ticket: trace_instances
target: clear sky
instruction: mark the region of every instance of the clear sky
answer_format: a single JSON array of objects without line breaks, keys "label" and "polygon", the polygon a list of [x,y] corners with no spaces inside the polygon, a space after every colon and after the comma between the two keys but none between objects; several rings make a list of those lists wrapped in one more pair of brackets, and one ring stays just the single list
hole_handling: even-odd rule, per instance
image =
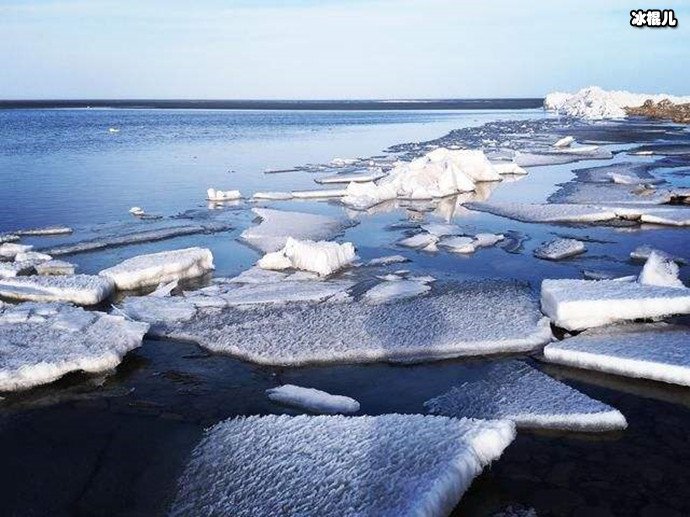
[{"label": "clear sky", "polygon": [[[0,98],[267,98],[304,99],[500,97],[539,96],[553,90],[573,90],[590,85],[652,93],[690,94],[690,1],[670,0],[649,3],[612,0],[546,0],[542,1],[492,0],[225,0],[0,0]],[[635,29],[629,25],[631,8],[675,8],[680,27],[673,29]]]}]

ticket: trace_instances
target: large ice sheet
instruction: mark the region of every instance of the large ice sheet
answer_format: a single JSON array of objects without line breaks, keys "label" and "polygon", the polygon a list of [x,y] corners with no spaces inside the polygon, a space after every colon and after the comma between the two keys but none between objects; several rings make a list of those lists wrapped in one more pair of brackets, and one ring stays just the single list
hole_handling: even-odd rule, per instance
[{"label": "large ice sheet", "polygon": [[102,270],[98,275],[112,280],[119,290],[131,290],[176,280],[198,277],[214,269],[212,252],[205,248],[195,247],[136,256],[126,260],[115,266]]},{"label": "large ice sheet", "polygon": [[551,340],[551,330],[547,319],[542,317],[528,285],[510,281],[491,280],[478,282],[447,283],[439,286],[427,295],[376,305],[360,302],[330,303],[294,303],[282,306],[254,306],[220,311],[200,309],[192,320],[158,329],[162,335],[198,342],[202,346],[216,352],[226,353],[261,364],[294,365],[313,363],[396,361],[410,362],[463,356],[530,351]]},{"label": "large ice sheet", "polygon": [[112,293],[115,286],[112,280],[103,277],[91,275],[74,275],[70,276],[22,276],[14,278],[8,278],[0,280],[0,296],[15,300],[48,302],[55,301],[71,302],[80,305],[95,305],[109,297]]},{"label": "large ice sheet", "polygon": [[467,208],[521,221],[528,222],[548,223],[552,222],[569,223],[586,223],[607,221],[616,219],[616,212],[612,209],[606,209],[599,207],[587,205],[559,204],[531,204],[512,202],[471,202],[463,205]]},{"label": "large ice sheet", "polygon": [[584,280],[564,279],[554,280],[548,279],[541,282],[541,299],[542,311],[557,325],[568,330],[578,330],[605,325],[616,322],[645,318],[658,318],[678,314],[690,314],[690,289],[675,288],[644,285],[636,282],[624,282],[613,280]]},{"label": "large ice sheet", "polygon": [[270,400],[283,404],[302,408],[314,413],[331,414],[347,414],[356,413],[360,408],[359,402],[352,398],[340,395],[335,395],[319,390],[312,388],[308,388],[288,384],[266,390],[267,395]]},{"label": "large ice sheet", "polygon": [[262,219],[260,223],[247,229],[241,234],[241,238],[248,243],[264,252],[272,252],[283,249],[289,236],[299,240],[328,240],[342,232],[349,224],[344,220],[326,216],[299,212],[294,212],[263,208],[256,208],[252,211]]},{"label": "large ice sheet", "polygon": [[329,275],[352,263],[356,258],[355,249],[352,243],[347,242],[342,244],[328,241],[322,241],[316,242],[308,240],[302,241],[288,237],[284,249],[266,254],[257,264],[260,268],[278,270],[293,268],[313,272],[323,276]]},{"label": "large ice sheet", "polygon": [[213,427],[195,449],[180,481],[180,488],[170,515],[233,515],[239,517],[262,515],[362,515],[391,516],[410,515],[443,516],[451,512],[476,476],[491,462],[499,457],[515,436],[514,424],[504,421],[459,420],[433,416],[392,414],[379,416],[255,416],[228,420]]},{"label": "large ice sheet", "polygon": [[24,303],[17,305],[6,305],[0,308],[0,391],[11,391],[24,389],[54,381],[69,372],[81,370],[89,373],[106,371],[116,367],[127,352],[139,346],[148,328],[147,324],[128,321],[121,317],[107,315],[99,312],[90,312],[65,304]]},{"label": "large ice sheet", "polygon": [[623,324],[588,330],[574,337],[549,344],[543,351],[544,357],[547,361],[575,367],[632,377],[648,379],[687,386],[690,386],[690,354],[688,348],[690,341],[690,330],[687,326],[670,325],[663,323],[653,324]]},{"label": "large ice sheet", "polygon": [[503,361],[487,366],[480,378],[466,382],[437,397],[427,401],[425,405],[431,413],[452,417],[466,417],[486,419],[508,419],[514,421],[517,427],[583,431],[607,431],[626,428],[626,419],[618,410],[591,398],[560,382],[521,361]]}]

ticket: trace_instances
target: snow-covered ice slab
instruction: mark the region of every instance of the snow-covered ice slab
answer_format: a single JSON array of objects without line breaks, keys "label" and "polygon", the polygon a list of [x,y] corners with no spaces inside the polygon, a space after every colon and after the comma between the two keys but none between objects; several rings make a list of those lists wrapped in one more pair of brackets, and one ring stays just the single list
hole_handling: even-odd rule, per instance
[{"label": "snow-covered ice slab", "polygon": [[13,278],[22,275],[28,274],[32,272],[38,264],[36,261],[22,261],[16,262],[0,262],[0,279],[5,278]]},{"label": "snow-covered ice slab", "polygon": [[335,198],[342,197],[346,195],[346,189],[322,189],[320,190],[311,190],[291,191],[292,196],[297,199],[312,199]]},{"label": "snow-covered ice slab", "polygon": [[485,419],[506,419],[514,421],[517,427],[581,431],[608,431],[627,428],[626,418],[617,410],[583,394],[521,361],[502,361],[488,366],[480,378],[466,382],[437,397],[424,403],[431,413],[452,417],[467,417]]},{"label": "snow-covered ice slab", "polygon": [[[328,303],[295,303],[279,306],[256,306],[220,311],[200,309],[189,322],[169,325],[159,330],[160,335],[194,341],[215,352],[226,353],[258,363],[281,365],[296,365],[314,363],[401,361],[410,362],[464,356],[531,351],[550,341],[551,332],[548,320],[542,316],[527,284],[509,281],[492,280],[477,282],[448,283],[438,286],[427,295],[376,305],[360,302]],[[266,300],[275,295],[270,284],[264,284]],[[322,282],[297,282],[293,284],[322,285]]]},{"label": "snow-covered ice slab", "polygon": [[370,303],[384,303],[402,299],[414,297],[428,292],[432,289],[426,282],[413,280],[400,279],[381,282],[369,290],[363,295],[363,299]]},{"label": "snow-covered ice slab", "polygon": [[372,259],[366,264],[369,266],[383,266],[397,263],[401,263],[408,262],[409,259],[401,255],[390,255],[388,256],[380,257]]},{"label": "snow-covered ice slab", "polygon": [[609,326],[605,328],[588,330],[574,337],[549,344],[543,351],[544,357],[547,361],[564,365],[632,377],[690,386],[690,354],[688,348],[690,341],[690,329],[685,326],[670,325],[663,323],[654,324],[626,324]]},{"label": "snow-covered ice slab", "polygon": [[541,299],[542,311],[557,325],[568,330],[581,330],[627,320],[646,318],[657,318],[680,314],[690,314],[690,289],[643,285],[636,282],[624,282],[613,280],[584,280],[564,279],[554,280],[548,279],[541,282]]},{"label": "snow-covered ice slab", "polygon": [[690,226],[690,208],[684,208],[680,207],[676,208],[658,208],[647,208],[641,210],[640,221],[644,223],[664,225],[675,226]]},{"label": "snow-covered ice slab", "polygon": [[214,269],[212,252],[205,248],[189,248],[137,256],[126,260],[115,266],[102,270],[98,275],[112,280],[119,290],[131,290],[176,280],[198,277]]},{"label": "snow-covered ice slab", "polygon": [[[295,282],[286,281],[278,283],[250,284],[225,291],[219,295],[229,307],[268,304],[281,304],[297,302],[321,302],[334,297],[345,296],[347,291],[355,284],[349,281],[335,281],[323,282],[311,281]],[[189,298],[196,303],[197,298]]]},{"label": "snow-covered ice slab", "polygon": [[8,278],[0,280],[0,296],[15,300],[44,302],[59,301],[70,302],[80,305],[95,305],[109,297],[115,288],[113,281],[107,278],[93,275],[72,275],[70,276],[22,276],[14,278]]},{"label": "snow-covered ice slab", "polygon": [[107,371],[116,367],[127,352],[139,346],[148,328],[147,324],[128,321],[121,317],[107,315],[99,312],[90,312],[65,304],[24,303],[17,305],[6,305],[0,308],[0,391],[11,391],[24,389],[54,381],[67,373],[80,370],[91,373]]},{"label": "snow-covered ice slab", "polygon": [[459,420],[433,416],[392,414],[379,416],[255,416],[227,420],[210,429],[196,449],[180,480],[180,488],[171,511],[172,516],[201,515],[233,515],[239,517],[252,517],[258,515],[363,515],[391,516],[410,515],[443,516],[451,512],[476,476],[490,463],[499,457],[515,436],[514,424],[506,421]]},{"label": "snow-covered ice slab", "polygon": [[539,258],[550,260],[559,260],[575,256],[585,252],[586,248],[583,242],[575,239],[559,238],[548,242],[540,246],[534,250],[534,255]]},{"label": "snow-covered ice slab", "polygon": [[7,242],[0,244],[0,257],[8,259],[14,259],[17,254],[30,251],[34,247],[31,245],[27,245],[19,244],[12,242]]},{"label": "snow-covered ice slab", "polygon": [[76,268],[75,264],[60,260],[49,260],[36,265],[35,267],[36,271],[39,275],[74,275]]},{"label": "snow-covered ice slab", "polygon": [[256,208],[252,211],[263,220],[258,224],[245,230],[241,235],[242,240],[264,252],[272,252],[283,249],[289,236],[299,240],[328,240],[342,232],[349,225],[346,220],[320,215],[263,208]]},{"label": "snow-covered ice slab", "polygon": [[302,408],[313,413],[332,414],[347,414],[356,413],[360,408],[359,402],[352,398],[340,395],[335,395],[319,390],[312,388],[308,388],[288,384],[266,390],[267,395],[270,400],[283,404]]},{"label": "snow-covered ice slab", "polygon": [[368,172],[345,174],[337,174],[325,177],[315,179],[314,182],[321,184],[335,184],[355,182],[372,182],[382,178],[387,174],[378,170]]},{"label": "snow-covered ice slab", "polygon": [[73,232],[72,228],[65,226],[51,226],[47,227],[35,228],[22,229],[11,232],[16,235],[23,236],[44,236],[63,235],[70,234]]},{"label": "snow-covered ice slab", "polygon": [[611,183],[590,183],[574,181],[566,184],[548,198],[548,202],[555,203],[601,205],[613,204],[650,205],[660,205],[670,203],[673,197],[673,192],[666,189],[650,189],[635,185]]},{"label": "snow-covered ice slab", "polygon": [[207,199],[211,201],[229,201],[238,200],[242,198],[241,192],[238,190],[231,190],[227,191],[217,190],[213,188],[209,188],[207,191]]},{"label": "snow-covered ice slab", "polygon": [[293,268],[316,273],[322,276],[327,276],[334,273],[353,262],[356,258],[355,249],[352,243],[347,242],[340,244],[335,242],[325,241],[316,242],[308,240],[301,241],[289,237],[283,249],[272,253],[268,253],[256,263],[261,269],[280,270]]},{"label": "snow-covered ice slab", "polygon": [[587,223],[609,221],[617,218],[615,210],[586,205],[560,204],[529,204],[513,202],[471,202],[464,205],[468,209],[485,212],[525,222],[548,223]]},{"label": "snow-covered ice slab", "polygon": [[289,192],[267,191],[265,192],[257,192],[253,194],[252,198],[260,200],[289,200],[293,198],[293,194]]}]

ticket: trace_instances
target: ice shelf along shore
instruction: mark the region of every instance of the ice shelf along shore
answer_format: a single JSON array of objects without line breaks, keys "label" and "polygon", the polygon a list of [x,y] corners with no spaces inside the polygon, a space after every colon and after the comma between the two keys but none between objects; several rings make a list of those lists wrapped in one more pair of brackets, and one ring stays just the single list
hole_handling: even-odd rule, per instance
[{"label": "ice shelf along shore", "polygon": [[112,280],[100,276],[80,275],[56,276],[20,276],[13,278],[0,279],[0,296],[10,299],[24,301],[38,301],[42,302],[63,301],[85,306],[98,304],[107,298],[113,293],[115,286]]},{"label": "ice shelf along shore", "polygon": [[690,355],[687,350],[690,345],[690,331],[688,327],[663,323],[641,324],[632,324],[616,325],[588,330],[570,338],[547,345],[543,352],[545,361],[591,370],[682,385],[690,387]]},{"label": "ice shelf along shore", "polygon": [[484,369],[477,380],[468,381],[425,403],[431,413],[452,417],[466,417],[486,419],[508,419],[514,421],[518,427],[581,431],[607,431],[627,428],[626,418],[618,411],[571,388],[521,361],[512,360],[493,363]]},{"label": "ice shelf along shore", "polygon": [[[528,285],[512,281],[490,280],[471,282],[450,282],[438,285],[426,295],[376,305],[339,298],[337,303],[317,303],[297,302],[278,305],[255,304],[238,310],[228,306],[223,310],[198,308],[188,321],[167,321],[153,326],[152,331],[159,335],[194,341],[211,351],[229,354],[257,363],[281,365],[389,361],[414,362],[463,356],[530,351],[541,347],[552,338],[548,319],[543,317]],[[270,283],[246,288],[264,287],[266,302],[276,296],[276,287]],[[325,289],[328,283],[318,282],[300,282],[295,284],[324,284],[321,289]],[[298,287],[282,282],[291,293]],[[233,296],[233,290],[219,300]]]},{"label": "ice shelf along shore", "polygon": [[55,381],[67,373],[80,370],[90,373],[104,372],[115,368],[126,353],[140,345],[148,327],[146,323],[133,322],[120,317],[85,310],[61,303],[29,303],[0,306],[0,391],[20,390]]},{"label": "ice shelf along shore", "polygon": [[[379,416],[251,416],[227,420],[210,429],[195,450],[179,482],[179,490],[171,512],[172,516],[230,514],[240,517],[260,515],[378,515],[387,516],[410,515],[443,516],[451,512],[476,476],[489,464],[498,458],[515,437],[514,425],[507,421],[485,421],[432,416],[391,414]],[[348,487],[344,491],[333,487]]]},{"label": "ice shelf along shore", "polygon": [[275,402],[304,409],[313,413],[334,414],[345,414],[356,413],[360,408],[360,404],[354,399],[340,395],[335,395],[319,390],[312,388],[308,388],[288,384],[266,390],[268,398]]}]

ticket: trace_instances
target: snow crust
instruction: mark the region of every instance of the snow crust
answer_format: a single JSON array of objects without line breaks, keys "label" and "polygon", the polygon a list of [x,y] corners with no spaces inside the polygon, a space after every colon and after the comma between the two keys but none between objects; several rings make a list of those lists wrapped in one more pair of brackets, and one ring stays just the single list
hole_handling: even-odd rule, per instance
[{"label": "snow crust", "polygon": [[583,242],[575,239],[559,238],[543,244],[534,250],[534,255],[539,258],[550,260],[559,260],[575,256],[585,252],[586,248]]},{"label": "snow crust", "polygon": [[353,262],[356,257],[354,245],[348,242],[340,244],[335,242],[323,241],[316,242],[308,240],[302,241],[288,237],[285,246],[282,250],[267,254],[256,263],[260,268],[278,270],[293,268],[313,272],[325,277],[334,273]]},{"label": "snow crust", "polygon": [[671,287],[682,288],[686,287],[679,278],[679,267],[674,261],[665,258],[652,250],[638,278],[638,282],[642,284],[649,285]]},{"label": "snow crust", "polygon": [[287,384],[266,390],[267,396],[272,401],[301,408],[313,413],[330,414],[349,414],[358,412],[360,408],[359,402],[352,398],[340,395],[334,395],[320,390]]},{"label": "snow crust", "polygon": [[95,305],[109,297],[114,290],[115,286],[112,280],[103,277],[91,275],[74,275],[70,276],[21,276],[13,278],[7,278],[0,280],[0,296],[14,300],[48,302],[55,301],[71,302],[80,305]]},{"label": "snow crust", "polygon": [[424,403],[431,413],[452,417],[466,417],[486,419],[508,419],[514,421],[517,427],[580,431],[608,431],[627,428],[626,419],[620,412],[605,404],[589,397],[541,372],[521,361],[513,360],[490,364],[478,379],[468,381]]},{"label": "snow crust", "polygon": [[225,421],[212,428],[194,451],[179,484],[180,488],[170,515],[233,515],[239,517],[262,515],[363,515],[392,516],[409,515],[442,516],[451,512],[476,476],[491,462],[497,459],[515,437],[514,424],[506,421],[459,420],[433,416],[392,414],[377,416],[279,416],[275,415],[242,417]]},{"label": "snow crust", "polygon": [[212,252],[205,248],[189,248],[137,256],[126,260],[115,266],[103,270],[98,274],[102,277],[111,279],[118,289],[125,290],[130,290],[172,281],[200,276],[214,269]]}]

